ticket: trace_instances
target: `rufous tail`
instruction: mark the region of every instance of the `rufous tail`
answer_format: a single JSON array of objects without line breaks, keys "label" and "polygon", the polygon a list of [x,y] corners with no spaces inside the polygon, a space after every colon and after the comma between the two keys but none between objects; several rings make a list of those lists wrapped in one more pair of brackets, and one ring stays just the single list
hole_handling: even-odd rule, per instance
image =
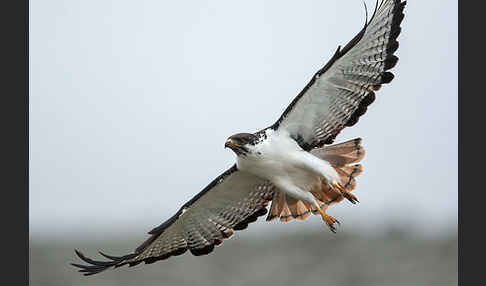
[{"label": "rufous tail", "polygon": [[[357,184],[355,178],[361,174],[363,169],[360,164],[355,164],[362,160],[365,154],[365,150],[361,145],[362,138],[357,138],[342,143],[316,148],[310,151],[314,155],[329,162],[335,169],[339,175],[341,180],[341,185],[345,191],[349,193],[355,189]],[[265,220],[270,221],[278,218],[284,222],[290,221],[294,219],[305,220],[312,213],[317,215],[319,212],[316,207],[300,200],[296,200],[282,192],[275,192],[269,212]],[[321,182],[312,187],[311,191],[314,196],[320,205],[321,209],[324,211],[331,205],[341,202],[344,198],[343,194],[339,190],[331,188],[323,179]],[[354,197],[352,194],[348,199],[352,202]]]}]

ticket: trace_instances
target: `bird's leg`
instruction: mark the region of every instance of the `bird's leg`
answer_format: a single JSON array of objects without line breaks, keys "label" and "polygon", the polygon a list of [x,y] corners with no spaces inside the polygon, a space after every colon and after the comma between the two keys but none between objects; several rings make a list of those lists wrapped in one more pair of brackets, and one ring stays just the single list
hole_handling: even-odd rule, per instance
[{"label": "bird's leg", "polygon": [[313,205],[320,213],[323,220],[334,234],[336,232],[336,228],[334,227],[334,223],[340,223],[336,219],[329,215],[324,212],[321,208],[319,203],[311,192],[303,190],[296,186],[290,182],[283,180],[273,182],[279,189],[283,190],[288,195],[296,199],[301,200],[308,203]]},{"label": "bird's leg", "polygon": [[336,233],[336,228],[334,227],[334,223],[336,223],[340,224],[338,220],[331,216],[327,214],[321,209],[319,205],[316,205],[317,208],[320,213],[323,220],[327,225],[332,232],[335,233]]},{"label": "bird's leg", "polygon": [[302,159],[303,165],[313,172],[319,176],[323,177],[328,183],[330,188],[337,191],[339,193],[344,197],[354,204],[357,202],[359,202],[357,198],[343,187],[340,182],[340,177],[336,170],[330,163],[326,161],[316,157],[309,153],[303,153]]},{"label": "bird's leg", "polygon": [[340,183],[336,183],[332,184],[332,186],[333,189],[337,189],[343,196],[344,197],[352,203],[355,204],[359,201],[356,196],[355,196],[344,188]]}]

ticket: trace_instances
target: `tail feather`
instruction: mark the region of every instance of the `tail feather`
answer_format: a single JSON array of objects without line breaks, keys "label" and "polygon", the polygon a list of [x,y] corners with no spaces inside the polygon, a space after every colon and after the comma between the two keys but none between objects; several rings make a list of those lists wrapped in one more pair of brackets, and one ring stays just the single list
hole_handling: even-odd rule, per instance
[{"label": "tail feather", "polygon": [[362,166],[360,165],[354,165],[352,166],[348,166],[340,168],[336,168],[336,170],[340,176],[341,180],[341,183],[345,190],[350,191],[354,190],[356,187],[356,182],[355,177],[362,173]]},{"label": "tail feather", "polygon": [[[353,164],[361,161],[365,155],[365,151],[361,145],[361,138],[357,138],[345,142],[311,150],[312,154],[329,162],[339,174],[341,181],[341,185],[348,191],[353,191],[356,187],[357,183],[355,178],[361,174],[364,168],[359,164]],[[303,220],[309,217],[311,213],[315,214],[319,214],[316,207],[308,203],[293,198],[282,192],[276,191],[274,195],[269,213],[266,219],[268,221],[279,218],[283,222],[287,222],[294,219]],[[341,202],[345,198],[337,191],[330,188],[326,181],[322,180],[321,184],[314,185],[310,190],[324,211],[331,205]]]},{"label": "tail feather", "polygon": [[266,219],[268,221],[275,220],[273,219],[279,218],[283,210],[284,205],[286,204],[285,199],[285,194],[281,192],[275,192],[272,201],[270,209]]},{"label": "tail feather", "polygon": [[365,151],[361,145],[362,138],[358,138],[341,143],[311,150],[311,153],[316,156],[327,161],[332,165],[336,167],[343,167],[347,165],[361,161],[365,155]]},{"label": "tail feather", "polygon": [[280,215],[280,221],[285,222],[291,221],[293,218],[289,208],[285,200],[284,202],[283,209]]},{"label": "tail feather", "polygon": [[293,197],[286,195],[286,203],[288,207],[293,218],[296,218],[297,216],[298,211],[297,210],[297,204],[298,200],[293,198]]},{"label": "tail feather", "polygon": [[286,202],[288,206],[293,218],[295,219],[302,220],[306,219],[310,214],[307,208],[301,200],[297,200],[289,196],[286,196]]},{"label": "tail feather", "polygon": [[355,165],[347,166],[340,167],[342,168],[339,168],[348,174],[353,176],[354,177],[358,176],[363,172],[363,168],[362,165],[358,164]]}]

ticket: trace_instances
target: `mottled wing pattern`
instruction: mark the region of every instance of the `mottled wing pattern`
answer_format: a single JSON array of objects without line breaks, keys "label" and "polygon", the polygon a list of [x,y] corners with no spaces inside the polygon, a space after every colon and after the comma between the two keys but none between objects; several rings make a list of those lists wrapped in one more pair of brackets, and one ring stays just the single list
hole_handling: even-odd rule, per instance
[{"label": "mottled wing pattern", "polygon": [[194,255],[209,254],[217,246],[232,235],[233,231],[245,229],[249,223],[254,222],[258,217],[267,214],[266,206],[273,196],[274,188],[270,183],[245,172],[238,171],[235,165],[218,177],[203,190],[183,206],[175,215],[158,227],[149,232],[151,236],[132,253],[124,256],[117,257],[100,253],[111,261],[96,261],[86,257],[81,252],[76,251],[78,256],[90,265],[71,264],[77,267],[86,275],[96,274],[110,267],[117,267],[127,264],[131,266],[144,262],[150,263],[184,253],[188,250]]},{"label": "mottled wing pattern", "polygon": [[398,46],[397,38],[401,30],[400,24],[404,16],[403,10],[406,3],[399,0],[384,0],[377,4],[373,15],[359,34],[354,37],[343,49],[339,47],[332,59],[320,70],[315,74],[311,80],[285,111],[280,118],[271,128],[287,130],[303,149],[307,150],[327,144],[332,143],[337,134],[345,127],[354,125],[360,116],[366,112],[367,106],[373,102],[375,98],[374,91],[378,90],[382,84],[390,82],[394,76],[388,70],[394,67],[398,59],[393,53],[397,50]]}]

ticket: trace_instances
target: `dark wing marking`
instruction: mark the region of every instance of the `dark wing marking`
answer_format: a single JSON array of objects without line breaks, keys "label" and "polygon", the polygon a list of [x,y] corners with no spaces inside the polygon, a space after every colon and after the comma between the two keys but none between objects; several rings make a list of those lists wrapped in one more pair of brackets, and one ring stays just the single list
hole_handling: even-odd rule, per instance
[{"label": "dark wing marking", "polygon": [[356,124],[360,116],[366,112],[367,106],[373,102],[375,98],[374,91],[378,90],[382,84],[390,82],[394,77],[392,73],[387,71],[396,65],[399,58],[392,54],[398,49],[397,38],[401,31],[400,24],[404,17],[403,10],[406,3],[399,0],[385,0],[377,3],[373,15],[363,28],[343,49],[339,47],[329,62],[315,74],[306,86],[290,104],[276,123],[269,128],[276,129],[285,129],[296,140],[303,149],[307,151],[325,144],[331,144],[336,136],[344,127]]},{"label": "dark wing marking", "polygon": [[214,248],[222,243],[224,239],[230,238],[234,231],[245,229],[249,223],[256,221],[258,217],[267,214],[266,206],[273,196],[274,186],[265,181],[245,172],[237,171],[236,164],[214,180],[205,188],[188,202],[181,207],[177,213],[159,226],[148,232],[151,236],[137,248],[133,253],[118,257],[99,253],[110,261],[95,261],[85,256],[80,252],[76,250],[78,257],[90,265],[71,264],[78,267],[84,275],[92,275],[103,271],[111,267],[119,267],[126,264],[133,266],[143,262],[147,264],[170,257],[183,254],[188,250],[194,255],[202,255],[210,253]]}]

